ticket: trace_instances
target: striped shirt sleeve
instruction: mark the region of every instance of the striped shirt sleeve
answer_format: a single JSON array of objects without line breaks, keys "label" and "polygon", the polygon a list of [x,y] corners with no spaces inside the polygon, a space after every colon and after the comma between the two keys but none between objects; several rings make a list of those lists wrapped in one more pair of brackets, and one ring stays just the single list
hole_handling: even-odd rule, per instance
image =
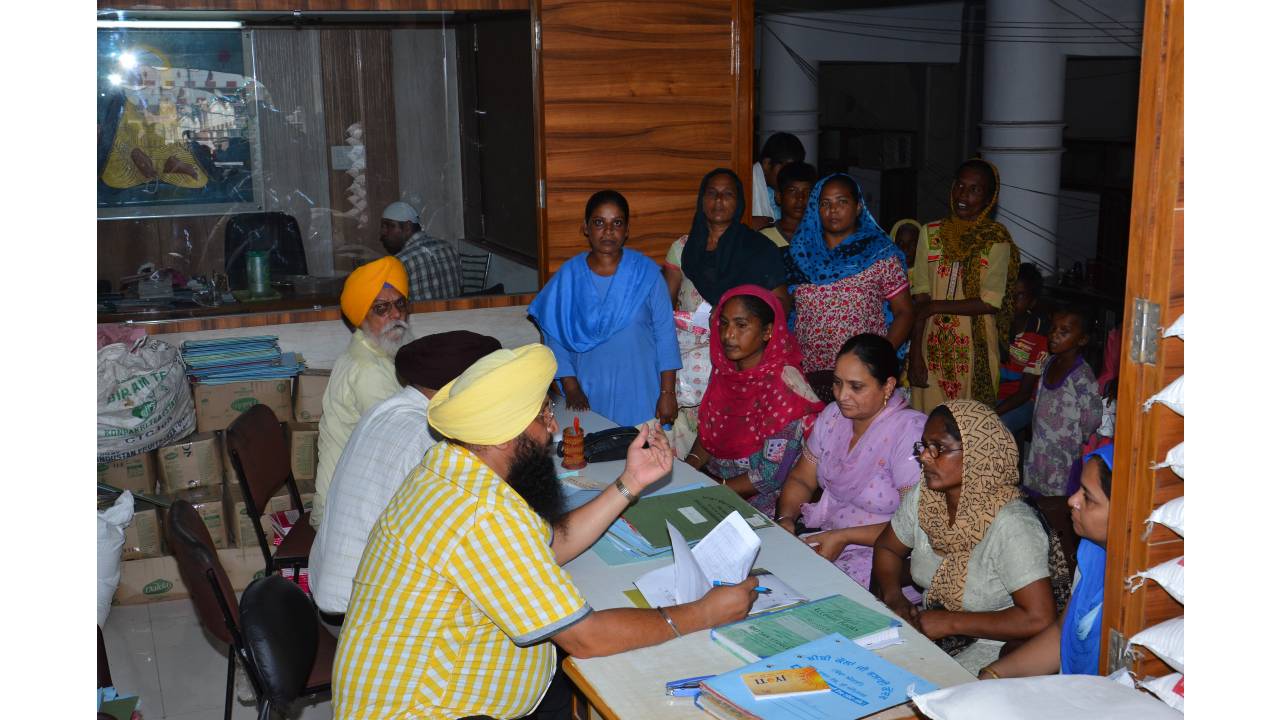
[{"label": "striped shirt sleeve", "polygon": [[557,564],[550,546],[546,526],[532,513],[493,512],[479,518],[450,557],[448,572],[460,590],[517,645],[526,646],[543,641],[585,617],[592,610],[564,569]]}]

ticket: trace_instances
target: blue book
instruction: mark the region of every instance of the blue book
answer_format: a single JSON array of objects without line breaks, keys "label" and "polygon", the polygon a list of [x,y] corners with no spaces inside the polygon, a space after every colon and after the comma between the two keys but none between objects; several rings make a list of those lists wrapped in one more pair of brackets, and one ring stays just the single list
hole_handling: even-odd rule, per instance
[{"label": "blue book", "polygon": [[[834,633],[700,683],[701,692],[695,701],[698,707],[718,718],[738,720],[812,720],[816,718],[836,718],[854,720],[906,702],[909,689],[916,694],[937,690],[937,686],[859,646],[843,636]],[[742,678],[743,674],[813,666],[830,688],[829,692],[757,699]]]}]

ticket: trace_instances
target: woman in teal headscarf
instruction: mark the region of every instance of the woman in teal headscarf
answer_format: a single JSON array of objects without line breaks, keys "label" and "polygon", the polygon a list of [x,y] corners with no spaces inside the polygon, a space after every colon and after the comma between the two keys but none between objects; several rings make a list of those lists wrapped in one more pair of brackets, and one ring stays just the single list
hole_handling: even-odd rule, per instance
[{"label": "woman in teal headscarf", "polygon": [[795,333],[802,347],[803,371],[820,398],[828,402],[833,399],[831,387],[836,356],[846,341],[857,334],[870,333],[886,337],[901,357],[913,320],[905,257],[870,214],[858,183],[847,174],[837,173],[822,179],[812,190],[808,208],[792,239],[786,255],[789,288],[794,297]]},{"label": "woman in teal headscarf", "polygon": [[1074,530],[1080,538],[1077,554],[1077,577],[1067,608],[1056,623],[1051,625],[1018,648],[980,671],[979,680],[1051,674],[1098,674],[1101,643],[1102,608],[1106,559],[1106,547],[1114,445],[1107,445],[1084,456],[1084,465],[1080,489],[1068,499]]}]

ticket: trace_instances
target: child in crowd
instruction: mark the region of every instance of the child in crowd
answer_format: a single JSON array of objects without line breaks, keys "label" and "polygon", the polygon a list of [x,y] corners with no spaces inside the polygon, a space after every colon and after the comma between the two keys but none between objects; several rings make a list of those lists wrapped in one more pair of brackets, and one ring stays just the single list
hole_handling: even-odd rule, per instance
[{"label": "child in crowd", "polygon": [[903,251],[906,256],[908,265],[908,274],[914,266],[917,247],[923,228],[919,221],[909,218],[897,221],[892,227],[889,234],[896,246]]},{"label": "child in crowd", "polygon": [[785,165],[794,162],[803,162],[805,158],[805,148],[797,136],[784,132],[778,132],[770,135],[759,152],[759,161],[753,165],[752,188],[752,210],[749,225],[757,231],[769,226],[782,217],[781,209],[773,193],[778,187],[778,174]]},{"label": "child in crowd", "polygon": [[761,234],[765,235],[779,247],[787,247],[806,211],[811,191],[818,180],[817,170],[811,165],[801,162],[793,162],[784,166],[777,174],[777,188],[774,193],[777,202],[781,209],[781,216],[773,226],[761,230]]},{"label": "child in crowd", "polygon": [[1083,352],[1090,340],[1088,311],[1073,308],[1054,313],[1047,347],[1051,355],[1035,397],[1032,439],[1024,466],[1024,484],[1029,493],[1047,496],[1062,496],[1066,492],[1071,464],[1079,456],[1083,444],[1101,423],[1102,403],[1094,373],[1084,360]]},{"label": "child in crowd", "polygon": [[1002,422],[1015,436],[1031,424],[1034,407],[1033,399],[1040,379],[1049,356],[1048,340],[1050,320],[1039,305],[1044,280],[1033,263],[1022,263],[1019,268],[1018,278],[1013,287],[1013,316],[1011,324],[1011,337],[1000,368],[1000,384],[998,389],[996,411]]}]

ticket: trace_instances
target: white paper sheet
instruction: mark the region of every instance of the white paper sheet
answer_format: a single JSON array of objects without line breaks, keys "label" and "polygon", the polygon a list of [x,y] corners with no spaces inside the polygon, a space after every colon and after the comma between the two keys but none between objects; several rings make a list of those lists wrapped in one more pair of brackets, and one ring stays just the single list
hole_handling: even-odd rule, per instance
[{"label": "white paper sheet", "polygon": [[692,602],[701,598],[712,588],[714,580],[736,584],[745,580],[752,568],[761,546],[760,539],[736,510],[727,516],[691,550],[681,533],[668,522],[667,526],[673,549],[673,564],[656,569],[636,579],[635,584],[650,605],[654,607]]},{"label": "white paper sheet", "polygon": [[734,511],[727,516],[709,533],[702,539],[692,551],[692,555],[709,580],[736,584],[744,581],[753,566],[761,545],[760,539],[738,512]]}]

